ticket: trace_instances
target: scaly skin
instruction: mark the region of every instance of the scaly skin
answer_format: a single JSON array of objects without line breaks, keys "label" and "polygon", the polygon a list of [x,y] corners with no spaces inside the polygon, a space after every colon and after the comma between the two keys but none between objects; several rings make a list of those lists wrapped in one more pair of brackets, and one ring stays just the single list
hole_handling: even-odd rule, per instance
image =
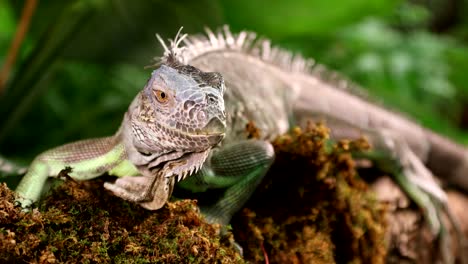
[{"label": "scaly skin", "polygon": [[16,190],[20,197],[22,206],[27,207],[33,202],[38,200],[42,194],[43,188],[48,177],[58,175],[60,171],[69,166],[73,169],[70,175],[74,179],[85,180],[94,178],[103,174],[118,166],[125,158],[125,150],[123,146],[119,141],[119,136],[112,137],[85,140],[69,144],[49,150],[36,157],[30,166],[26,175],[24,176]]},{"label": "scaly skin", "polygon": [[114,136],[105,138],[86,140],[65,145],[42,153],[33,162],[17,188],[20,202],[25,208],[40,198],[45,183],[48,177],[55,177],[65,167],[72,167],[71,177],[78,180],[88,180],[99,176],[106,172],[121,177],[115,183],[106,183],[105,187],[118,196],[130,201],[136,202],[148,209],[155,210],[163,206],[171,194],[175,181],[179,181],[200,168],[212,149],[223,139],[225,132],[225,119],[223,95],[224,91],[223,79],[219,74],[202,72],[192,67],[169,61],[153,72],[152,76],[143,90],[137,95],[124,117],[121,128]]},{"label": "scaly skin", "polygon": [[[225,190],[210,204],[201,208],[210,221],[226,224],[236,210],[242,207],[273,162],[274,153],[269,140],[288,130],[291,124],[298,123],[305,119],[327,120],[336,138],[351,138],[365,134],[374,146],[374,151],[365,155],[394,175],[397,182],[424,211],[434,233],[444,235],[445,228],[440,220],[443,212],[449,213],[445,193],[434,180],[431,170],[468,191],[468,180],[465,176],[468,160],[465,148],[427,130],[413,122],[338,87],[347,86],[348,82],[300,57],[270,46],[267,40],[256,40],[255,34],[242,32],[235,36],[225,27],[223,32],[215,34],[208,30],[207,36],[177,36],[168,48],[161,40],[166,52],[158,61],[164,65],[156,70],[145,88],[132,103],[117,134],[111,138],[90,141],[82,146],[76,143],[43,153],[34,162],[16,191],[23,197],[23,206],[38,199],[46,178],[57,174],[65,165],[73,168],[72,177],[83,180],[95,177],[106,171],[121,177],[114,183],[106,183],[105,187],[124,199],[136,202],[149,209],[159,209],[171,194],[174,183],[189,174],[189,178],[179,183],[179,187],[196,192],[205,192],[215,188]],[[260,130],[263,138],[257,140],[245,140],[245,125],[252,120]],[[157,90],[163,86],[172,98],[178,98],[165,106],[157,103]],[[446,237],[442,236],[441,242],[445,263],[453,262]],[[207,116],[190,111],[198,103]],[[208,89],[189,90],[191,86],[201,84]],[[225,139],[221,142],[220,129],[225,133]],[[226,93],[223,102],[224,80],[227,87]],[[215,118],[210,128],[202,131]],[[204,164],[197,173],[192,172]],[[178,47],[183,40],[186,46]],[[441,166],[449,162],[451,166]]]},{"label": "scaly skin", "polygon": [[[455,184],[460,188],[468,190],[468,179],[466,173],[468,166],[468,153],[465,148],[424,128],[404,117],[375,104],[342,86],[351,86],[349,82],[326,70],[322,66],[280,49],[271,47],[268,40],[257,39],[253,33],[244,32],[234,35],[226,28],[216,34],[207,29],[207,36],[196,36],[185,39],[185,47],[176,50],[179,59],[205,71],[214,71],[222,73],[228,88],[225,97],[228,120],[228,128],[225,142],[238,141],[247,121],[253,121],[263,134],[266,141],[288,130],[291,124],[298,124],[311,118],[315,120],[326,120],[332,131],[334,138],[354,138],[365,135],[374,147],[373,152],[364,154],[393,175],[396,181],[423,210],[434,235],[441,235],[441,248],[445,263],[452,263],[453,259],[445,226],[441,219],[446,212],[456,229],[458,225],[448,208],[446,195],[434,178],[432,173],[436,173],[449,183]],[[458,240],[462,247],[465,244],[463,234],[457,232]]]},{"label": "scaly skin", "polygon": [[[168,49],[166,55],[161,61],[162,65],[155,71],[145,87],[136,97],[130,106],[117,133],[113,137],[80,141],[49,150],[39,155],[33,162],[17,188],[18,200],[23,207],[27,207],[40,198],[47,179],[58,175],[61,170],[67,167],[73,168],[69,176],[77,180],[88,180],[106,173],[120,177],[113,183],[105,182],[104,187],[123,199],[137,203],[146,209],[153,210],[161,208],[171,195],[175,183],[191,175],[189,179],[180,183],[181,187],[193,192],[207,191],[209,189],[221,189],[225,190],[212,204],[201,208],[209,221],[227,225],[232,216],[248,199],[274,160],[274,152],[270,143],[263,140],[248,140],[231,136],[219,145],[226,133],[230,134],[232,130],[226,131],[226,116],[223,96],[225,91],[224,78],[217,72],[204,72],[180,62],[172,51]],[[183,36],[172,43],[172,48],[176,48]]]}]

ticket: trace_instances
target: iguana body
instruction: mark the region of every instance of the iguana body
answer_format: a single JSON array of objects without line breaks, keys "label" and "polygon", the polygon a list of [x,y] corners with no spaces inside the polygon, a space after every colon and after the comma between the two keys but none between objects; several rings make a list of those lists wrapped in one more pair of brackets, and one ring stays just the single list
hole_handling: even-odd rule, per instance
[{"label": "iguana body", "polygon": [[[218,146],[219,137],[200,148],[181,147],[170,140],[161,140],[161,137],[174,137],[174,133],[169,129],[159,131],[157,136],[147,126],[159,121],[147,114],[138,129],[132,129],[134,113],[144,105],[138,98],[148,96],[147,92],[140,93],[130,107],[118,132],[114,137],[73,143],[41,154],[34,162],[16,191],[27,201],[38,200],[45,178],[57,175],[66,165],[73,168],[72,177],[83,180],[95,177],[106,172],[121,177],[114,183],[107,183],[105,187],[125,199],[137,202],[150,209],[156,209],[162,206],[170,195],[175,179],[174,175],[191,174],[191,169],[181,168],[186,153],[199,153],[193,157],[196,168],[203,163],[202,169],[180,183],[181,187],[196,192],[201,192],[211,188],[224,189],[223,195],[204,211],[212,221],[227,223],[235,211],[242,207],[273,161],[274,155],[269,140],[289,129],[290,125],[312,117],[326,120],[336,137],[350,137],[367,135],[379,155],[377,160],[389,160],[390,168],[400,183],[416,202],[425,209],[435,233],[439,231],[440,207],[446,209],[446,195],[435,182],[429,169],[460,187],[468,190],[468,180],[463,177],[468,164],[465,149],[401,116],[380,107],[337,87],[347,83],[340,80],[330,81],[325,77],[321,67],[311,65],[309,61],[276,48],[272,48],[267,40],[257,40],[254,34],[244,32],[234,35],[226,28],[216,35],[209,30],[207,36],[180,37],[174,40],[169,48],[165,46],[165,54],[160,60],[169,70],[189,64],[205,72],[220,72],[227,87],[224,96],[225,105],[218,103],[218,119],[226,123],[225,137]],[[245,140],[245,125],[252,120],[261,132],[262,138],[258,140]],[[202,74],[198,73],[191,76],[189,71],[179,70],[174,76],[188,75],[196,82]],[[209,79],[215,82],[208,87],[221,85],[220,76],[212,75]],[[174,115],[163,121],[167,123],[180,121],[181,116]],[[152,77],[144,91],[155,83]],[[178,47],[182,39],[185,43],[185,47]],[[222,103],[219,93],[215,100]],[[187,94],[183,100],[189,100],[191,95]],[[179,167],[182,173],[174,173]],[[182,106],[186,101],[176,102]],[[143,138],[144,144],[138,144]]]},{"label": "iguana body", "polygon": [[[441,210],[446,212],[457,229],[457,223],[448,209],[446,195],[434,178],[432,172],[437,174],[446,182],[468,191],[468,180],[465,176],[468,166],[468,153],[466,149],[402,116],[373,103],[347,89],[350,83],[308,60],[277,48],[272,48],[268,40],[257,39],[254,33],[242,32],[234,37],[225,27],[223,32],[215,34],[208,30],[208,37],[192,37],[187,39],[185,50],[180,51],[181,60],[203,70],[221,72],[228,88],[225,96],[229,127],[227,139],[234,138],[230,133],[236,135],[241,131],[248,120],[253,120],[263,134],[264,139],[268,140],[289,129],[291,124],[297,124],[309,119],[326,120],[335,138],[354,138],[365,135],[373,145],[374,151],[367,156],[372,158],[383,168],[392,173],[399,184],[424,211],[434,234],[443,234],[447,232],[442,225]],[[445,236],[442,242],[445,263],[452,261]],[[464,245],[464,238],[459,234],[458,240]]]},{"label": "iguana body", "polygon": [[211,148],[217,145],[225,135],[225,118],[223,95],[225,87],[222,78],[218,73],[206,73],[189,66],[167,62],[153,72],[152,76],[145,87],[136,97],[125,114],[121,127],[114,136],[103,138],[85,140],[69,144],[47,151],[36,157],[16,190],[23,207],[39,199],[47,178],[56,176],[63,168],[71,167],[70,177],[80,180],[85,180],[97,177],[107,172],[120,178],[114,183],[106,183],[105,187],[124,199],[136,202],[148,209],[160,209],[171,194],[175,180],[180,180],[199,169],[210,153]]}]

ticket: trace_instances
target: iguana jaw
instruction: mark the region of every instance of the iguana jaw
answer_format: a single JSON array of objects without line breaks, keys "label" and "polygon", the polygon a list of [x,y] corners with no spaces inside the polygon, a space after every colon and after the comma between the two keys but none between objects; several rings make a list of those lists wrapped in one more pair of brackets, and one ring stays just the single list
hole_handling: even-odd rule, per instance
[{"label": "iguana jaw", "polygon": [[[216,127],[210,126],[211,122],[204,128],[188,132],[183,130],[165,126],[164,124],[160,124],[160,126],[168,131],[172,131],[174,135],[188,139],[196,142],[204,140],[202,139],[207,139],[210,145],[215,145],[219,143],[225,137],[226,133],[226,127],[225,122],[220,121],[217,117],[212,119],[219,120],[219,126],[217,121],[216,123]],[[205,147],[207,146],[202,146]]]},{"label": "iguana jaw", "polygon": [[[210,146],[204,150],[195,150],[191,152],[175,151],[161,156],[152,162],[151,161],[150,167],[162,166],[162,175],[167,178],[176,176],[177,182],[181,181],[201,168],[212,148],[218,144],[224,138],[226,126],[224,122],[217,118],[213,118],[205,127],[196,133],[184,133],[184,135],[196,141],[197,137],[208,139]],[[177,131],[178,133],[182,133],[182,131]]]},{"label": "iguana jaw", "polygon": [[183,154],[180,158],[166,162],[162,168],[163,172],[162,175],[167,178],[172,177],[177,177],[177,182],[178,182],[184,179],[188,176],[196,172],[201,168],[204,163],[210,152],[211,148],[201,152],[195,152],[187,153]]},{"label": "iguana jaw", "polygon": [[[154,181],[153,186],[151,189],[151,199],[139,202],[141,206],[149,210],[156,210],[162,207],[170,197],[174,188],[175,183],[182,180],[189,175],[199,170],[202,166],[210,152],[211,148],[202,152],[198,152],[182,153],[182,152],[166,154],[167,157],[160,159],[165,161],[160,162],[157,166],[151,168],[151,170],[157,170],[156,175],[158,176]],[[174,158],[170,160],[166,160],[169,158]]]}]

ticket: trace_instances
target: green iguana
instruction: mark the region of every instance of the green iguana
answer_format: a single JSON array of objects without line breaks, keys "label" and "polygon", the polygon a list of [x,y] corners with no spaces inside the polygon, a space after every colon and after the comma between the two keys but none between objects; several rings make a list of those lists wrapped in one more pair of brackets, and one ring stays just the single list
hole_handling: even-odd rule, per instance
[{"label": "green iguana", "polygon": [[[150,210],[158,209],[168,200],[176,181],[181,188],[197,193],[212,189],[225,190],[212,205],[201,209],[210,221],[227,224],[235,212],[240,209],[250,196],[274,160],[274,151],[269,141],[305,119],[326,120],[335,138],[353,138],[365,134],[375,149],[366,155],[392,172],[397,182],[423,210],[434,234],[445,234],[441,219],[443,212],[449,213],[446,195],[434,178],[433,173],[468,191],[468,179],[464,176],[468,165],[468,156],[465,148],[416,124],[410,120],[374,104],[340,87],[350,86],[348,82],[329,73],[319,65],[313,65],[312,61],[270,45],[268,40],[258,39],[254,33],[242,32],[234,35],[225,27],[216,34],[208,29],[206,35],[187,36],[178,34],[168,47],[158,36],[164,48],[164,55],[158,59],[159,63],[145,87],[136,97],[125,114],[121,127],[114,136],[71,143],[42,153],[32,163],[16,190],[21,204],[25,207],[38,200],[48,177],[54,177],[65,167],[72,167],[71,177],[78,180],[87,180],[106,173],[120,177],[114,183],[105,183],[104,187],[123,199],[135,202]],[[261,131],[262,139],[245,139],[245,126],[251,120]],[[451,254],[443,248],[445,255]]]}]

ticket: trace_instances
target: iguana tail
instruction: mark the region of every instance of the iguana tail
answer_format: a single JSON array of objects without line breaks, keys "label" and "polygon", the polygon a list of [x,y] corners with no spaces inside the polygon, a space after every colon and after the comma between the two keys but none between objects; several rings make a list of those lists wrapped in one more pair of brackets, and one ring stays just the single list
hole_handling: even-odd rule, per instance
[{"label": "iguana tail", "polygon": [[8,160],[0,155],[0,178],[2,178],[12,176],[16,176],[23,175],[27,172],[27,167],[23,167],[18,165],[13,162]]},{"label": "iguana tail", "polygon": [[431,145],[426,164],[431,171],[449,184],[462,189],[468,192],[468,150],[467,148],[431,131],[427,131],[428,139]]},{"label": "iguana tail", "polygon": [[[377,138],[391,136],[394,141],[394,145],[401,145],[397,143],[403,141],[431,172],[446,183],[468,191],[468,149],[436,133],[422,127],[404,116],[388,110],[371,102],[366,99],[341,89],[337,89],[326,81],[301,74],[294,76],[295,84],[299,88],[297,98],[293,104],[296,117],[307,117],[316,112],[319,120],[323,116],[332,130],[332,134],[344,134],[344,138],[352,138],[360,134],[360,131],[365,132],[376,133]],[[340,129],[340,123],[344,123],[344,129]],[[391,132],[384,135],[378,135],[386,132]]]}]

